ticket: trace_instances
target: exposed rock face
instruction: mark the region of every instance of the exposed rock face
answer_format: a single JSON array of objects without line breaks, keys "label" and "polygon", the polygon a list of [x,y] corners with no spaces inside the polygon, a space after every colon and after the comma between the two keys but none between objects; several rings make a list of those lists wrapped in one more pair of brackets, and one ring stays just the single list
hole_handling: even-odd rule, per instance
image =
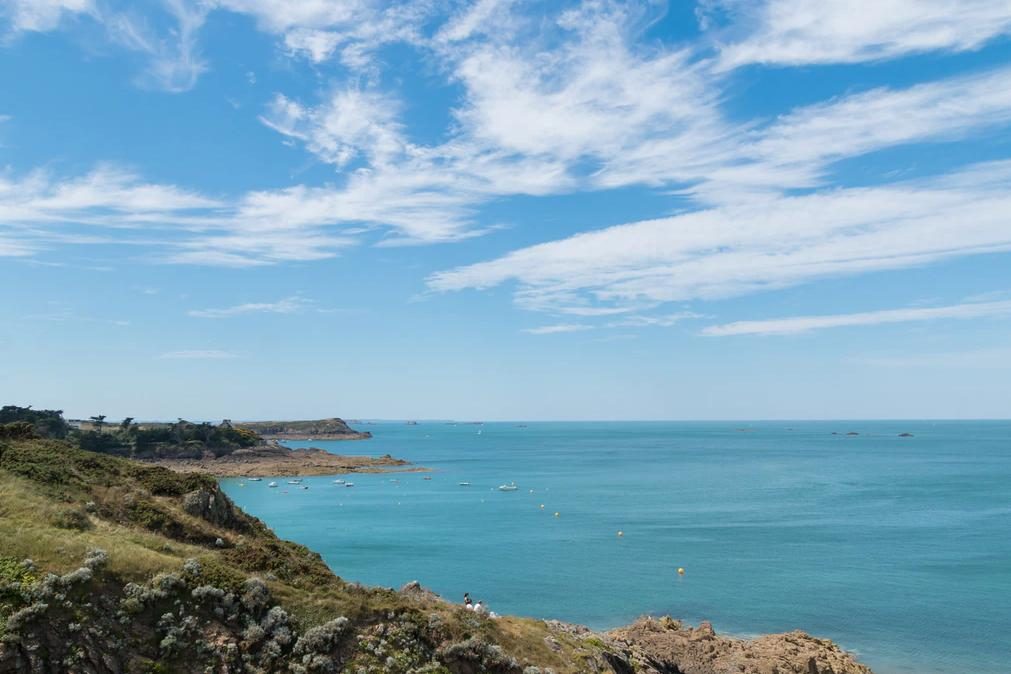
[{"label": "exposed rock face", "polygon": [[657,620],[645,618],[608,634],[615,644],[623,648],[635,666],[635,671],[656,674],[872,674],[870,669],[856,662],[852,657],[830,641],[816,638],[800,631],[763,636],[753,640],[743,640],[716,635],[709,622],[693,628],[668,617]]},{"label": "exposed rock face", "polygon": [[183,495],[182,506],[183,510],[189,514],[200,518],[219,526],[238,531],[242,531],[249,527],[248,518],[242,514],[233,506],[232,502],[217,489],[202,488]]}]

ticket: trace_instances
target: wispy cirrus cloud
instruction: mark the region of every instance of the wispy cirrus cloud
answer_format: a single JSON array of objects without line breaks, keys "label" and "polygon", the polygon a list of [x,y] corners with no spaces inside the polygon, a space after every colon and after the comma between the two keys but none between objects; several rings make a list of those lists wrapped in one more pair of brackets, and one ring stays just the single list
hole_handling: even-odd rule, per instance
[{"label": "wispy cirrus cloud", "polygon": [[238,358],[240,356],[233,352],[214,349],[198,349],[196,350],[183,350],[167,352],[159,355],[157,359],[186,360],[225,360]]},{"label": "wispy cirrus cloud", "polygon": [[1001,316],[1011,316],[1011,301],[981,303],[967,303],[937,307],[924,307],[893,309],[847,314],[804,316],[750,321],[740,321],[703,328],[701,334],[711,336],[753,335],[782,335],[803,333],[830,328],[941,320],[946,319],[968,319]]},{"label": "wispy cirrus cloud", "polygon": [[570,306],[633,310],[642,304],[731,297],[808,282],[820,278],[926,264],[943,258],[1011,250],[1011,161],[976,165],[943,178],[905,182],[877,187],[843,189],[800,196],[778,196],[657,219],[616,226],[524,248],[491,260],[444,271],[428,277],[429,288],[436,291],[489,288],[508,282],[517,282],[516,303],[526,308],[563,312]]},{"label": "wispy cirrus cloud", "polygon": [[217,319],[257,313],[280,314],[292,314],[301,312],[311,305],[312,301],[299,296],[292,296],[273,302],[261,302],[245,303],[228,307],[193,310],[188,311],[187,314],[192,317]]},{"label": "wispy cirrus cloud", "polygon": [[111,40],[132,51],[139,52],[147,57],[148,65],[136,81],[142,86],[173,93],[185,92],[195,86],[199,78],[209,67],[200,54],[198,36],[212,5],[204,2],[191,2],[187,0],[166,0],[163,5],[169,19],[174,25],[169,30],[158,31],[147,18],[128,6],[120,11],[106,10],[100,19],[106,28]]},{"label": "wispy cirrus cloud", "polygon": [[878,60],[931,51],[965,51],[978,48],[998,36],[1011,34],[1011,9],[1005,0],[882,0],[857,6],[846,0],[767,0],[763,3],[744,0],[710,0],[702,4],[701,15],[708,20],[724,12],[731,16],[730,39],[720,47],[721,67],[731,68],[754,63],[784,65],[831,63],[849,63]]},{"label": "wispy cirrus cloud", "polygon": [[535,335],[542,335],[566,333],[585,331],[593,329],[593,325],[583,324],[556,324],[524,329],[522,332]]},{"label": "wispy cirrus cloud", "polygon": [[76,14],[92,14],[96,12],[95,3],[91,0],[9,0],[0,6],[0,18],[7,18],[12,32],[31,31],[41,32],[55,29],[66,16],[72,16]]}]

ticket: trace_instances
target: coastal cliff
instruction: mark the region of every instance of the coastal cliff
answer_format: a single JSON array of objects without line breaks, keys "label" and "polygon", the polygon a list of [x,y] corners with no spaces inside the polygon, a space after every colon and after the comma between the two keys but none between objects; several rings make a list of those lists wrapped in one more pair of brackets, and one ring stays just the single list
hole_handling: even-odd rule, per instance
[{"label": "coastal cliff", "polygon": [[694,630],[669,619],[649,620],[606,634],[556,622],[510,617],[492,619],[443,600],[413,583],[400,590],[364,587],[337,577],[314,551],[277,538],[263,523],[235,507],[210,476],[177,472],[79,449],[64,441],[21,438],[0,443],[0,674],[79,672],[102,674],[166,672],[335,672],[409,674],[556,674],[595,673],[698,674],[866,674],[870,672],[829,642],[794,632],[748,642],[716,636],[707,626]]}]

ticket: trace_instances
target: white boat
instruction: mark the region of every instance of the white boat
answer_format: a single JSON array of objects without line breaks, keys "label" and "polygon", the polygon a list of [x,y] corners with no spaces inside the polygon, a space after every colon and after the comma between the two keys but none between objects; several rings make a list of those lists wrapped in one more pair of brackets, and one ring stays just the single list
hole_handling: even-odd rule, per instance
[{"label": "white boat", "polygon": [[297,485],[301,484],[302,480],[300,479],[291,479],[293,480],[288,480],[287,483],[293,485]]},{"label": "white boat", "polygon": [[463,481],[465,482],[459,482],[458,485],[461,486],[471,486],[471,483],[469,482]]},{"label": "white boat", "polygon": [[345,482],[344,486],[347,487],[353,487],[355,483],[351,482]]},{"label": "white boat", "polygon": [[262,481],[262,478],[258,477],[251,477],[246,479],[251,482],[255,482]]},{"label": "white boat", "polygon": [[498,488],[499,491],[514,491],[518,490],[518,486],[513,482],[513,483],[500,485]]},{"label": "white boat", "polygon": [[335,485],[342,485],[346,483],[347,482],[343,479],[338,479],[334,480],[334,482]]},{"label": "white boat", "polygon": [[270,482],[267,487],[274,488],[278,487],[278,486],[277,482]]}]

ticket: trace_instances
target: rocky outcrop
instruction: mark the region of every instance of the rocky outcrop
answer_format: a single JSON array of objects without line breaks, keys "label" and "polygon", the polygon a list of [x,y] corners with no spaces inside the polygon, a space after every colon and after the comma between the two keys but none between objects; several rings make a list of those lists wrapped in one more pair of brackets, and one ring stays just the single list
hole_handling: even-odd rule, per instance
[{"label": "rocky outcrop", "polygon": [[667,617],[659,619],[644,618],[627,627],[613,631],[608,635],[615,645],[625,652],[637,672],[653,674],[872,674],[871,670],[855,660],[831,641],[817,638],[800,631],[763,636],[750,641],[717,635],[710,624],[705,622],[696,629]]},{"label": "rocky outcrop", "polygon": [[366,439],[371,437],[371,432],[360,432],[353,429],[343,420],[339,418],[328,418],[330,419],[294,421],[267,421],[245,422],[236,425],[236,427],[254,432],[267,439],[308,440],[314,439],[325,440]]},{"label": "rocky outcrop", "polygon": [[183,495],[181,504],[184,511],[192,516],[200,518],[218,526],[237,531],[245,531],[250,525],[249,518],[235,507],[231,500],[217,489],[201,488]]},{"label": "rocky outcrop", "polygon": [[195,472],[221,477],[265,477],[331,475],[348,473],[398,471],[413,472],[425,469],[411,465],[407,461],[387,455],[376,457],[356,455],[338,455],[319,448],[290,449],[272,440],[261,446],[238,450],[223,456],[205,455],[197,459],[165,459],[145,461],[147,465],[156,465],[180,472]]}]

